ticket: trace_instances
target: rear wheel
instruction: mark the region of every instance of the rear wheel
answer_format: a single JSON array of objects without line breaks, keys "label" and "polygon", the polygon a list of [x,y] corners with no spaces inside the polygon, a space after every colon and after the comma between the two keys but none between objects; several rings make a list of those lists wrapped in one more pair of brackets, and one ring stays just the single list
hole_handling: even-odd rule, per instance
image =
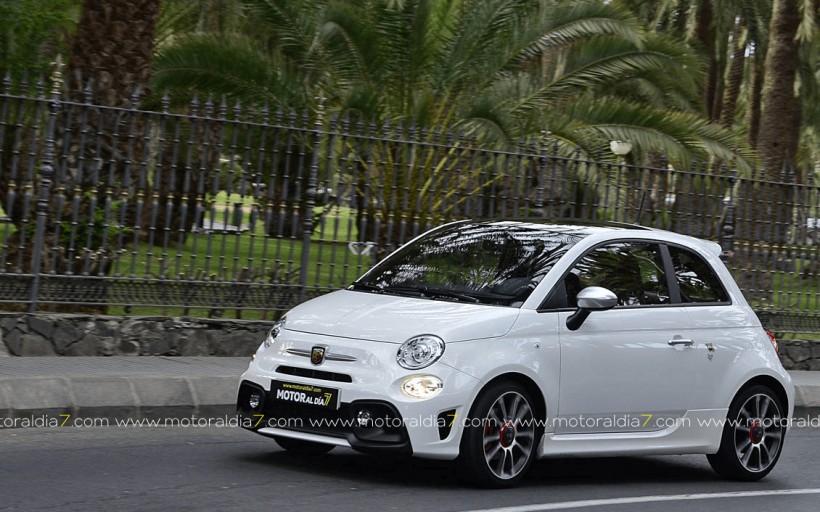
[{"label": "rear wheel", "polygon": [[535,458],[539,430],[534,422],[533,400],[527,391],[515,382],[500,382],[486,389],[475,402],[463,434],[459,461],[471,482],[484,487],[500,488],[513,486],[523,478]]},{"label": "rear wheel", "polygon": [[757,385],[743,391],[735,398],[730,406],[723,432],[719,451],[715,454],[707,456],[710,464],[717,473],[726,478],[745,481],[753,481],[761,479],[773,469],[782,451],[785,433],[785,422],[782,415],[783,405],[778,397],[768,387]]},{"label": "rear wheel", "polygon": [[289,452],[305,455],[319,455],[327,453],[335,447],[333,445],[325,444],[278,436],[275,436],[274,439],[278,445]]}]

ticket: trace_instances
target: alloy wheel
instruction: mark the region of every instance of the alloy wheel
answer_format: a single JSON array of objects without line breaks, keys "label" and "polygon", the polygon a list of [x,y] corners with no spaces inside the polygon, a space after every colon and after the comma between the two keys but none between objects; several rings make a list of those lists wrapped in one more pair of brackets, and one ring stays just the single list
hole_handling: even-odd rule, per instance
[{"label": "alloy wheel", "polygon": [[783,435],[782,417],[778,405],[767,394],[759,393],[748,398],[741,407],[736,419],[734,436],[735,440],[735,451],[739,461],[744,468],[751,472],[760,472],[765,470],[775,462],[781,446]]},{"label": "alloy wheel", "polygon": [[486,416],[483,434],[484,459],[490,471],[498,478],[507,480],[516,477],[526,468],[533,453],[536,435],[532,408],[524,396],[515,391],[508,391],[497,398],[490,408]]}]

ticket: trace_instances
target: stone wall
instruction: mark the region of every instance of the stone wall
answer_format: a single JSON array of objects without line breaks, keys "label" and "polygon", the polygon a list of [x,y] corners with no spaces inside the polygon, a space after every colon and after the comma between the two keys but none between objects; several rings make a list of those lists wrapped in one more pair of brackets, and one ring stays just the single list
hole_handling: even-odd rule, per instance
[{"label": "stone wall", "polygon": [[219,320],[196,318],[94,316],[73,314],[44,314],[0,313],[0,355],[29,356],[106,356],[125,355],[204,356],[251,356],[263,340],[272,323],[267,321]]},{"label": "stone wall", "polygon": [[780,346],[781,360],[785,368],[791,370],[803,370],[820,371],[820,342],[807,340],[780,340]]}]

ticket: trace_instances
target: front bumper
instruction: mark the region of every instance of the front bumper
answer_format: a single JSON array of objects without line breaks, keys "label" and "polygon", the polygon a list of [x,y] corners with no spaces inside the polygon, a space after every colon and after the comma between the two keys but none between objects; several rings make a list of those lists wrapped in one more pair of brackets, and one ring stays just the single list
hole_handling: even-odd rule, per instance
[{"label": "front bumper", "polygon": [[[237,403],[237,409],[244,427],[264,435],[272,436],[281,435],[288,437],[311,439],[321,442],[351,447],[361,452],[393,452],[411,455],[412,449],[406,428],[397,409],[391,403],[383,401],[361,400],[350,403],[341,403],[338,409],[327,409],[309,405],[294,404],[276,399],[273,393],[252,382],[243,381],[240,386]],[[250,399],[254,394],[260,400],[260,405],[254,408],[249,405]],[[360,411],[368,411],[369,419],[359,420],[358,415]],[[344,442],[334,442],[327,438],[334,438]],[[302,433],[312,437],[295,435]]]},{"label": "front bumper", "polygon": [[[427,458],[452,459],[458,456],[462,425],[460,419],[464,417],[478,387],[478,380],[440,361],[420,372],[413,372],[402,369],[395,363],[396,344],[344,339],[289,331],[284,340],[267,349],[261,347],[241,379],[237,399],[237,410],[245,427],[262,435],[288,437],[341,446],[348,446],[361,452],[388,452],[419,455]],[[324,407],[280,400],[272,392],[273,381],[338,391],[338,407]],[[404,378],[418,374],[433,374],[445,382],[440,394],[426,400],[414,399],[401,393],[400,385]],[[309,353],[311,346],[324,345],[329,354],[343,355],[345,360],[328,360],[319,366],[313,366],[308,358],[298,354]]]}]

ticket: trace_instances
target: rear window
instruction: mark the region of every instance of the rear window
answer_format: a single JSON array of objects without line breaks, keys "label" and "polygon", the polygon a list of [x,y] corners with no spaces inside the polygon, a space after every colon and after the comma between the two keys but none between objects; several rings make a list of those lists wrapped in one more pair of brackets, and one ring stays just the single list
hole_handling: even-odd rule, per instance
[{"label": "rear window", "polygon": [[720,280],[708,263],[698,255],[688,250],[679,247],[669,246],[676,279],[679,287],[682,303],[722,303],[729,302],[729,297]]}]

